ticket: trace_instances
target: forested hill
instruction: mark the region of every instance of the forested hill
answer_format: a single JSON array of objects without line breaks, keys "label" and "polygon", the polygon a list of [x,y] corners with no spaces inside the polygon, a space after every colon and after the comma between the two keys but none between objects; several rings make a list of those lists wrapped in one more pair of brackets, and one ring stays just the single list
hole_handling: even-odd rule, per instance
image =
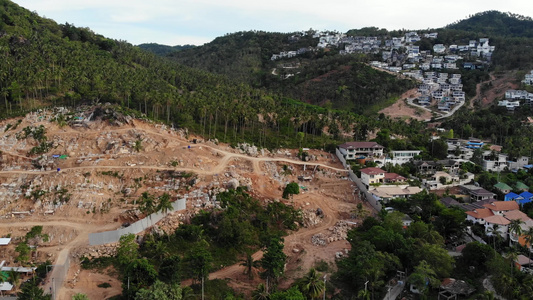
[{"label": "forested hill", "polygon": [[[173,53],[169,56],[177,61],[188,66],[227,76],[258,88],[265,88],[274,93],[279,93],[304,102],[359,113],[369,112],[372,108],[386,105],[387,101],[396,98],[403,92],[414,86],[415,83],[409,80],[400,80],[396,77],[373,69],[364,63],[372,57],[368,56],[340,55],[338,49],[315,49],[319,39],[312,36],[314,31],[304,32],[282,33],[273,33],[257,31],[240,32],[220,37],[209,43],[199,47]],[[296,51],[303,49],[309,50],[291,59],[271,60],[273,54],[288,51]]]},{"label": "forested hill", "polygon": [[465,19],[446,26],[447,29],[453,29],[467,31],[494,37],[494,36],[517,37],[522,37],[533,38],[533,18],[511,13],[505,13],[497,11],[486,11],[484,12],[478,13]]},{"label": "forested hill", "polygon": [[188,45],[190,44],[184,45],[168,46],[155,43],[145,43],[143,44],[137,45],[138,47],[142,49],[153,53],[160,56],[165,56],[175,52],[196,47],[195,45]]},{"label": "forested hill", "polygon": [[[264,85],[263,79],[270,66],[270,59],[274,53],[285,51],[295,50],[304,47],[315,46],[318,42],[318,38],[313,38],[308,35],[301,35],[297,33],[274,33],[259,31],[243,31],[219,37],[211,42],[199,47],[182,51],[171,53],[170,57],[183,64],[188,66],[231,77],[240,81],[260,86]],[[291,39],[292,36],[296,37]]]},{"label": "forested hill", "polygon": [[[305,104],[236,82],[226,77],[190,68],[135,47],[125,42],[108,39],[85,28],[79,28],[69,24],[59,25],[52,20],[43,18],[7,0],[0,0],[0,117],[15,116],[43,107],[111,102],[117,105],[118,109],[126,109],[130,113],[141,112],[150,118],[162,120],[179,127],[185,127],[207,138],[215,138],[230,143],[247,142],[268,148],[295,147],[299,144],[318,147],[338,144],[342,131],[351,132],[354,124],[364,124],[361,134],[366,135],[367,131],[377,127],[376,120],[370,120],[345,112],[328,110]],[[400,126],[387,122],[393,132],[411,128]],[[304,132],[303,140],[296,139],[298,132]],[[67,120],[74,116],[64,116]]]}]

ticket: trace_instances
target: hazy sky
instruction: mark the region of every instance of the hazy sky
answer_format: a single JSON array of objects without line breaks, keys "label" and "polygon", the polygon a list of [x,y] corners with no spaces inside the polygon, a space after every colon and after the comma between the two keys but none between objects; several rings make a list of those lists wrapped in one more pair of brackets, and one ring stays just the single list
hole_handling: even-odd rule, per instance
[{"label": "hazy sky", "polygon": [[208,42],[219,36],[239,31],[258,30],[277,32],[290,32],[310,29],[347,31],[351,29],[372,26],[390,29],[417,29],[438,28],[481,11],[492,10],[515,13],[527,16],[533,16],[533,5],[528,5],[529,0],[438,0],[376,0],[372,1],[352,0],[331,0],[327,1],[307,0],[272,0],[268,1],[240,0],[67,0],[13,0],[18,4],[45,17],[52,19],[59,23],[67,22],[79,27],[89,27],[95,32],[110,38],[124,40],[134,44],[154,42],[169,45],[193,44],[198,45]]}]

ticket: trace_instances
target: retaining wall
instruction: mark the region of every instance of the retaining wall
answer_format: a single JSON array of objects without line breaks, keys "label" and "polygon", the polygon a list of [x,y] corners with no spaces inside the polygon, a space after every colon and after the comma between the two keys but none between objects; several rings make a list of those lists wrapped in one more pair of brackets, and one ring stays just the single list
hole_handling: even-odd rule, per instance
[{"label": "retaining wall", "polygon": [[[145,218],[138,221],[125,228],[118,229],[116,230],[89,234],[89,244],[92,246],[96,245],[100,245],[118,242],[121,236],[132,233],[137,234],[151,227],[161,220],[166,214],[161,212],[157,212],[150,215]],[[178,211],[186,209],[186,199],[184,198],[176,201],[172,203],[173,211]]]}]

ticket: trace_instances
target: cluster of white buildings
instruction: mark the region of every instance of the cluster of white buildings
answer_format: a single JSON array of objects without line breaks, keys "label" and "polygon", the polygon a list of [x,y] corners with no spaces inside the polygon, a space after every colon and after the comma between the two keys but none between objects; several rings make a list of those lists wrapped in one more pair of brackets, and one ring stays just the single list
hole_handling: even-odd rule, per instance
[{"label": "cluster of white buildings", "polygon": [[428,106],[435,102],[436,102],[437,106],[440,111],[450,111],[455,105],[464,103],[465,99],[465,93],[463,90],[463,86],[461,82],[461,74],[438,73],[430,71],[431,72],[425,72],[423,76],[423,83],[419,86],[418,91],[420,95],[417,100],[419,105]]},{"label": "cluster of white buildings", "polygon": [[277,54],[273,54],[271,58],[271,60],[276,60],[284,58],[292,58],[305,53],[314,50],[311,48],[301,48],[295,51],[283,51]]},{"label": "cluster of white buildings", "polygon": [[[496,150],[483,150],[481,154],[481,166],[483,170],[487,171],[500,172],[506,169],[515,170],[523,169],[529,165],[529,157],[523,156],[513,159],[510,158],[508,154],[502,153]],[[475,150],[484,148],[485,142],[478,140],[447,139],[448,151],[448,158],[460,161],[469,161],[473,159]]]},{"label": "cluster of white buildings", "polygon": [[[394,72],[399,72],[403,70],[413,70],[418,69],[423,71],[434,70],[455,70],[460,68],[462,63],[462,68],[469,69],[483,68],[483,64],[477,61],[490,61],[495,47],[489,45],[489,38],[481,38],[479,41],[471,40],[468,45],[453,45],[435,44],[432,50],[421,50],[419,46],[412,44],[420,40],[420,36],[414,32],[409,32],[405,37],[395,38],[385,41],[384,47],[382,47],[382,62],[376,61],[372,62],[373,66],[385,69]],[[428,38],[436,38],[438,34],[426,34]],[[475,59],[476,63],[462,61]],[[416,77],[416,72],[412,73]],[[406,49],[404,51],[399,49]]]},{"label": "cluster of white buildings", "polygon": [[525,75],[525,79],[521,82],[527,85],[533,85],[533,70],[531,70],[530,73],[529,73]]},{"label": "cluster of white buildings", "polygon": [[[408,32],[399,37],[392,37],[388,39],[374,36],[348,36],[342,33],[334,32],[321,32],[317,31],[313,33],[313,38],[319,38],[315,49],[323,49],[329,47],[343,47],[339,54],[365,53],[382,54],[382,61],[371,62],[373,66],[396,72],[404,70],[455,70],[461,68],[470,69],[483,68],[482,63],[465,62],[461,64],[462,60],[485,61],[490,61],[495,47],[489,45],[489,38],[482,38],[475,40],[470,40],[468,45],[453,45],[435,44],[431,50],[421,50],[419,45],[413,45],[423,38],[434,39],[438,38],[438,33],[426,33]],[[283,58],[292,58],[309,51],[314,51],[312,47],[290,51],[286,51],[271,55],[271,60],[277,60]],[[310,34],[302,31],[301,35]],[[290,40],[298,37],[290,36]]]},{"label": "cluster of white buildings", "polygon": [[523,104],[527,106],[533,106],[533,93],[530,93],[524,90],[506,90],[505,96],[505,100],[498,101],[498,106],[506,107],[508,111],[513,111],[521,105],[520,101],[523,100]]}]

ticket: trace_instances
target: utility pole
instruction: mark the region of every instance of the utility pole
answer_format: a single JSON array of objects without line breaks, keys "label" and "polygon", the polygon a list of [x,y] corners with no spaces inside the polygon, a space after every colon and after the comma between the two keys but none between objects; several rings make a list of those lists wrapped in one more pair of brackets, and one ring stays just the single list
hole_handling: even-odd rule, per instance
[{"label": "utility pole", "polygon": [[202,300],[204,300],[204,276],[202,276]]},{"label": "utility pole", "polygon": [[326,298],[326,279],[327,275],[328,274],[324,275],[324,287],[323,300],[327,299]]}]

